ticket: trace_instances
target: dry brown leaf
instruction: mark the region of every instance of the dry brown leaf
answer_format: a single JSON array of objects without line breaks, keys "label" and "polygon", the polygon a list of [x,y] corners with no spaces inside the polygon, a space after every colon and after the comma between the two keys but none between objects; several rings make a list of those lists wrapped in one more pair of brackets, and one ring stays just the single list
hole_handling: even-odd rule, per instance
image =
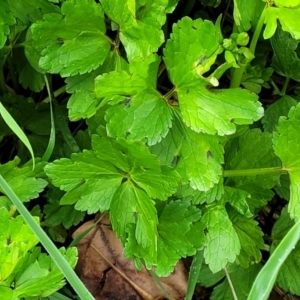
[{"label": "dry brown leaf", "polygon": [[[123,246],[112,230],[108,215],[105,215],[99,223],[79,242],[78,246],[79,259],[76,267],[76,271],[81,279],[93,295],[96,300],[113,300],[154,299],[167,299],[164,293],[145,268],[141,272],[137,272],[132,261],[125,258],[123,254]],[[186,293],[187,283],[187,273],[183,263],[179,262],[176,266],[174,271],[169,277],[159,279],[161,283],[170,296],[172,300],[178,300],[183,299]],[[95,221],[89,221],[84,224],[74,232],[73,237],[74,239],[81,233],[95,224]],[[116,268],[137,286],[136,289],[111,266],[112,264]]]}]

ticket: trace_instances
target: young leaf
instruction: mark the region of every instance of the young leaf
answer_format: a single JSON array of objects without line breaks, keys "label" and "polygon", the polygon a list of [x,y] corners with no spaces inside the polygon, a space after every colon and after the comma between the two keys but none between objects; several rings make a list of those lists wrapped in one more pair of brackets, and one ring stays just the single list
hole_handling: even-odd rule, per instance
[{"label": "young leaf", "polygon": [[152,55],[142,59],[133,59],[129,65],[129,72],[123,70],[112,72],[99,76],[96,80],[96,95],[100,98],[111,98],[117,95],[121,96],[119,102],[107,109],[105,118],[107,122],[107,131],[109,136],[140,140],[145,140],[149,145],[153,145],[160,141],[162,137],[165,137],[171,125],[171,118],[172,120],[171,110],[166,101],[156,89],[156,81],[158,68],[160,61],[156,55]]},{"label": "young leaf", "polygon": [[282,31],[279,27],[275,34],[271,39],[271,42],[274,53],[272,60],[272,66],[276,72],[283,76],[293,79],[300,82],[300,60],[296,52],[298,46],[298,42],[294,39],[291,36],[288,32]]},{"label": "young leaf", "polygon": [[208,208],[207,212],[203,215],[202,222],[206,225],[207,229],[206,240],[206,246],[204,249],[204,257],[206,262],[209,266],[213,273],[215,273],[226,267],[227,263],[229,262],[233,263],[236,259],[237,255],[239,255],[241,248],[240,240],[235,230],[223,205],[213,205]]},{"label": "young leaf", "polygon": [[10,8],[6,0],[0,0],[0,49],[4,46],[8,35],[9,35],[10,31],[10,26],[14,25],[16,21],[13,15],[10,11]]},{"label": "young leaf", "polygon": [[0,239],[1,243],[0,254],[1,252],[0,259],[1,266],[0,275],[0,283],[6,280],[13,272],[18,265],[19,261],[23,258],[27,251],[31,249],[38,243],[38,239],[20,215],[15,218],[10,217],[9,212],[4,208],[0,208],[0,220],[1,230]]},{"label": "young leaf", "polygon": [[263,110],[255,95],[245,90],[239,89],[216,89],[208,88],[211,84],[208,78],[201,77],[203,73],[207,72],[215,61],[218,54],[221,48],[219,41],[220,37],[216,28],[211,22],[198,19],[194,21],[186,17],[173,26],[173,32],[171,35],[171,39],[167,41],[166,48],[164,52],[164,59],[171,81],[175,86],[175,90],[178,96],[179,104],[183,119],[187,126],[197,132],[204,132],[210,134],[228,135],[234,133],[236,129],[236,124],[250,124],[261,118],[263,114]]},{"label": "young leaf", "polygon": [[291,183],[290,184],[290,200],[288,208],[292,218],[300,219],[300,176],[299,169],[300,161],[299,157],[300,147],[299,139],[300,121],[300,107],[299,103],[296,107],[292,107],[289,113],[288,118],[284,117],[280,117],[278,126],[273,136],[273,146],[276,154],[281,160],[283,169],[287,170],[289,174]]},{"label": "young leaf", "polygon": [[267,7],[265,11],[265,20],[264,22],[266,25],[263,35],[266,40],[272,37],[276,31],[278,24],[277,20],[279,20],[283,31],[289,32],[295,40],[300,39],[300,30],[298,25],[298,21],[300,10],[300,6],[294,7]]},{"label": "young leaf", "polygon": [[[44,176],[43,172],[43,168],[46,163],[39,161],[37,162],[34,170],[32,170],[32,165],[28,163],[20,168],[18,166],[21,160],[16,156],[15,159],[3,165],[0,165],[0,173],[9,184],[15,192],[21,201],[27,201],[34,198],[38,197],[39,193],[43,191],[48,182],[41,178],[36,178],[39,177]],[[2,189],[1,192],[5,192]]]},{"label": "young leaf", "polygon": [[[49,296],[49,295],[63,287],[65,283],[63,275],[57,266],[56,266],[51,257],[43,253],[40,253],[40,249],[36,248],[32,253],[29,253],[24,257],[22,266],[15,275],[15,284],[14,291],[16,295],[21,298],[26,297],[34,297],[32,296],[41,297]],[[77,260],[77,252],[76,248],[70,248],[66,250],[62,248],[60,251],[65,257],[72,268],[74,268],[76,264]]]},{"label": "young leaf", "polygon": [[105,36],[106,27],[104,21],[104,14],[101,6],[93,1],[79,0],[73,0],[62,3],[61,14],[57,13],[47,14],[44,15],[43,21],[35,23],[31,26],[32,42],[33,49],[27,48],[27,56],[32,56],[34,61],[35,51],[40,52],[39,66],[44,70],[51,73],[60,73],[63,77],[90,72],[103,63],[109,52],[110,48],[109,38]]},{"label": "young leaf", "polygon": [[168,4],[168,0],[143,1],[139,2],[124,0],[100,0],[106,15],[119,26],[120,39],[125,48],[127,56],[129,60],[140,57],[144,58],[150,54],[156,52],[164,40],[164,36],[161,27],[166,21],[166,14],[165,10]]}]

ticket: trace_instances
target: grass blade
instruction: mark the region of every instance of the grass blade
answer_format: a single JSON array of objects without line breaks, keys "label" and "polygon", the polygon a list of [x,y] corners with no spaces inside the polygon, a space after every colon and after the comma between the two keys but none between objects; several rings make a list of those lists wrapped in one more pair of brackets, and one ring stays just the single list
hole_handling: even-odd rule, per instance
[{"label": "grass blade", "polygon": [[44,76],[48,94],[50,101],[49,100],[50,109],[51,127],[50,135],[48,143],[48,145],[42,158],[43,161],[48,161],[51,156],[52,155],[55,144],[55,137],[56,139],[55,132],[55,127],[53,111],[52,96],[50,89],[48,80],[46,75]]},{"label": "grass blade", "polygon": [[33,163],[33,170],[35,166],[35,159],[33,150],[31,145],[27,137],[14,119],[2,104],[0,101],[0,113],[3,118],[3,119],[5,122],[10,128],[18,137],[28,149],[31,155]]},{"label": "grass blade", "polygon": [[191,300],[193,296],[196,284],[197,284],[198,279],[202,264],[203,260],[203,250],[199,251],[197,251],[193,258],[192,264],[190,269],[188,281],[187,293],[185,299],[186,300]]},{"label": "grass blade", "polygon": [[294,248],[300,238],[300,219],[288,232],[274,251],[267,262],[261,270],[257,276],[255,280],[248,296],[247,300],[263,300],[267,299],[273,287],[277,277],[279,271],[281,266],[290,253]]},{"label": "grass blade", "polygon": [[0,174],[0,185],[5,194],[7,195],[16,207],[27,223],[36,235],[41,243],[47,251],[59,268],[64,275],[67,280],[71,285],[81,299],[88,300],[94,300],[94,298],[86,288],[69,264],[50,239],[31,215],[21,201],[13,191],[2,176]]}]

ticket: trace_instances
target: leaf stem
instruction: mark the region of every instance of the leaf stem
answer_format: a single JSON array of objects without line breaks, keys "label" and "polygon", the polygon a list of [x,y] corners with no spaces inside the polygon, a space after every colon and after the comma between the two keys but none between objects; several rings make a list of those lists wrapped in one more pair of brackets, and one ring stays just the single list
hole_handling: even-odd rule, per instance
[{"label": "leaf stem", "polygon": [[282,95],[282,96],[286,94],[286,92],[290,79],[290,77],[286,77],[285,81],[280,94]]},{"label": "leaf stem", "polygon": [[[254,54],[257,43],[262,30],[265,18],[265,13],[267,6],[267,4],[262,12],[262,13],[255,29],[255,31],[250,44],[249,50]],[[237,88],[240,86],[242,79],[242,77],[246,68],[246,66],[240,66],[240,68],[234,70],[233,76],[231,80],[230,88]]]},{"label": "leaf stem", "polygon": [[229,274],[227,269],[226,267],[224,268],[225,274],[227,279],[232,293],[234,300],[238,300],[238,297],[237,296],[233,285]]},{"label": "leaf stem", "polygon": [[249,176],[265,175],[280,174],[286,174],[287,172],[287,170],[286,170],[281,167],[269,167],[271,168],[266,168],[248,169],[228,170],[224,170],[223,175],[225,177],[230,177]]}]

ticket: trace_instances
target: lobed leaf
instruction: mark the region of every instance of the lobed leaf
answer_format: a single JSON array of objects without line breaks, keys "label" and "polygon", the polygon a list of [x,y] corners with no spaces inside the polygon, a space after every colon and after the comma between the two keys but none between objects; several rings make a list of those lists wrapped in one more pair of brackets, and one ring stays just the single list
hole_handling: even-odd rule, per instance
[{"label": "lobed leaf", "polygon": [[[172,117],[171,110],[166,101],[156,89],[157,72],[160,61],[156,55],[151,55],[146,58],[131,60],[128,71],[123,70],[107,73],[96,78],[96,95],[100,98],[106,99],[112,106],[106,110],[107,132],[110,137],[131,139],[145,141],[149,145],[153,145],[160,141],[168,132],[170,127],[172,126],[171,121]],[[113,100],[116,96],[120,96],[115,104]]]},{"label": "lobed leaf", "polygon": [[73,0],[62,3],[61,13],[44,14],[43,21],[32,24],[30,31],[32,33],[27,36],[28,40],[32,39],[27,49],[27,56],[31,57],[31,60],[36,60],[38,51],[40,57],[39,62],[39,66],[44,70],[51,73],[60,73],[61,76],[65,77],[89,72],[95,69],[105,61],[110,49],[110,44],[109,39],[105,35],[106,30],[104,20],[104,14],[101,6],[93,1],[79,0]]},{"label": "lobed leaf", "polygon": [[266,40],[270,38],[275,34],[278,24],[278,20],[281,25],[283,31],[289,32],[295,40],[300,39],[300,30],[298,25],[298,21],[300,10],[300,6],[294,7],[270,7],[266,8],[265,13],[265,20],[264,22],[266,25],[263,35]]},{"label": "lobed leaf", "polygon": [[171,80],[175,87],[183,120],[188,127],[197,132],[202,132],[210,134],[226,135],[234,133],[236,129],[236,125],[250,124],[262,117],[263,111],[261,105],[257,100],[257,96],[249,91],[240,89],[215,89],[211,88],[210,79],[202,78],[203,73],[207,72],[215,61],[221,47],[219,42],[220,38],[217,28],[209,21],[203,21],[200,19],[194,21],[186,17],[173,26],[173,32],[171,35],[171,39],[167,41],[166,48],[164,52],[164,60]]},{"label": "lobed leaf", "polygon": [[146,57],[150,54],[156,52],[165,39],[161,27],[166,22],[166,9],[171,9],[168,7],[168,0],[160,0],[136,2],[131,0],[101,0],[102,7],[110,19],[118,25],[119,29],[120,39],[125,48],[128,59],[131,60],[140,57]]}]

